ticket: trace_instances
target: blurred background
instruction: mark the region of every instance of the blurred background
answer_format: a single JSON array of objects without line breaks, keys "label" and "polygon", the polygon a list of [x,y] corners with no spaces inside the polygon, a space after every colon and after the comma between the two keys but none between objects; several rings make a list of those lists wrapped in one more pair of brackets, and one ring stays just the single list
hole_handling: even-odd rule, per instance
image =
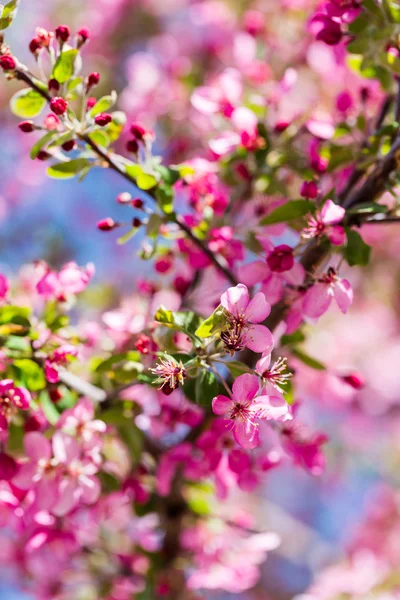
[{"label": "blurred background", "polygon": [[[296,386],[307,422],[331,436],[326,448],[328,465],[325,474],[318,478],[291,467],[271,472],[256,497],[243,495],[241,501],[255,513],[259,524],[279,533],[284,541],[279,551],[270,554],[257,590],[239,597],[243,599],[287,600],[306,590],[316,569],[341,557],[375,492],[381,485],[398,485],[400,379],[397,371],[400,358],[398,267],[399,238],[395,225],[365,232],[365,237],[376,249],[368,274],[351,273],[358,299],[346,318],[334,312],[320,321],[307,344],[311,355],[322,357],[332,370],[347,368],[358,369],[366,379],[365,389],[344,395],[328,372],[310,371]],[[184,156],[189,157],[199,144],[194,123],[187,121],[191,89],[201,81],[205,69],[218,71],[230,61],[228,52],[237,20],[249,3],[239,0],[196,2],[183,0],[22,0],[17,19],[8,33],[8,42],[21,60],[33,63],[27,47],[38,26],[51,29],[64,22],[73,30],[89,27],[93,37],[87,49],[85,71],[97,70],[103,75],[98,95],[111,88],[121,94],[120,105],[133,119],[144,120],[157,131],[157,150],[177,162]],[[138,276],[156,277],[150,263],[140,262],[134,254],[140,239],[124,246],[116,246],[114,234],[106,235],[96,229],[96,222],[104,217],[124,218],[123,210],[115,201],[116,196],[127,189],[115,174],[93,169],[83,183],[51,181],[46,176],[44,163],[28,159],[29,139],[17,129],[17,122],[8,109],[8,100],[19,85],[0,82],[0,270],[12,278],[23,264],[44,258],[55,268],[72,259],[80,265],[92,260],[96,266],[96,275],[89,301],[94,303],[96,310],[116,305],[120,296],[132,294]],[[279,3],[275,0],[257,4],[275,24],[275,35],[304,36],[304,24],[314,2],[305,0]],[[8,587],[6,573],[1,573],[0,596],[1,600],[21,600],[26,597]],[[230,594],[211,594],[209,598],[229,599]],[[291,59],[288,49],[277,61]],[[315,61],[315,46],[307,59]],[[312,82],[323,87],[323,79]],[[278,4],[285,11],[279,16]]]}]

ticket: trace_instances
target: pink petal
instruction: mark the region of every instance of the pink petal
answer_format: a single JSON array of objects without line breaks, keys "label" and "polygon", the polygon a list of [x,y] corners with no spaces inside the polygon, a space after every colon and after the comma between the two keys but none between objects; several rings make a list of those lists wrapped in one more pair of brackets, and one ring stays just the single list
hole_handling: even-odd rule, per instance
[{"label": "pink petal", "polygon": [[221,299],[221,303],[224,308],[234,316],[238,316],[246,311],[247,307],[249,303],[249,295],[248,290],[246,286],[242,284],[238,284],[237,286],[229,288],[227,291],[222,294]]},{"label": "pink petal", "polygon": [[255,261],[251,263],[238,268],[238,279],[246,285],[248,286],[252,286],[264,280],[269,275],[270,271],[265,261]]},{"label": "pink petal", "polygon": [[33,478],[36,473],[36,465],[32,462],[27,462],[29,463],[22,464],[17,474],[12,481],[13,485],[22,490],[27,490],[33,487]]},{"label": "pink petal", "polygon": [[220,107],[220,100],[221,96],[219,91],[211,87],[204,86],[196,88],[191,97],[191,104],[200,112],[204,114],[212,114],[218,112]]},{"label": "pink petal", "polygon": [[303,308],[304,314],[312,318],[318,318],[325,313],[328,309],[332,299],[330,289],[330,285],[325,283],[317,283],[307,290],[303,300]]},{"label": "pink petal", "polygon": [[40,510],[50,510],[55,505],[59,498],[58,489],[58,485],[57,481],[53,478],[42,478],[38,483],[35,490],[36,495],[36,499],[35,503],[36,507]]},{"label": "pink petal", "polygon": [[240,142],[240,137],[238,133],[234,132],[222,132],[219,136],[209,141],[209,146],[213,152],[219,156],[223,156],[228,153],[233,151],[237,146]]},{"label": "pink petal", "polygon": [[262,293],[267,297],[270,304],[275,304],[281,299],[283,291],[284,285],[284,278],[281,274],[275,273],[271,273],[269,277],[263,282],[261,289]]},{"label": "pink petal", "polygon": [[284,277],[287,282],[295,286],[299,286],[303,283],[305,276],[305,271],[303,266],[299,262],[295,262],[293,266],[289,271],[285,272]]},{"label": "pink petal", "polygon": [[260,375],[262,376],[264,372],[268,370],[271,363],[271,355],[270,353],[266,353],[257,361],[256,366],[256,372]]},{"label": "pink petal", "polygon": [[59,495],[59,500],[52,510],[53,513],[58,516],[63,516],[70,512],[77,504],[79,501],[80,492],[76,481],[72,479],[64,479],[60,484],[58,489]]},{"label": "pink petal", "polygon": [[254,414],[254,418],[263,419],[274,419],[279,421],[284,420],[288,420],[286,416],[290,415],[290,409],[283,396],[277,394],[276,396],[260,396],[255,399],[250,408],[251,412]]},{"label": "pink petal", "polygon": [[271,308],[270,304],[267,301],[264,294],[262,292],[258,292],[249,303],[247,308],[245,312],[246,319],[252,323],[259,323],[265,320],[268,316],[270,314]]},{"label": "pink petal", "polygon": [[321,216],[322,222],[326,225],[330,225],[338,223],[342,220],[345,214],[345,209],[342,207],[336,204],[331,200],[327,200],[324,205],[321,211]]},{"label": "pink petal", "polygon": [[260,444],[258,427],[253,423],[248,420],[237,419],[235,422],[233,430],[233,434],[234,438],[238,444],[242,447],[246,449],[252,449],[256,447]]},{"label": "pink petal", "polygon": [[267,353],[271,351],[274,345],[274,339],[272,334],[268,328],[262,325],[249,325],[247,329],[246,334],[245,345],[251,350],[255,352],[263,353]]},{"label": "pink petal", "polygon": [[219,395],[212,400],[212,409],[215,414],[220,415],[225,415],[232,409],[233,403],[231,399],[223,395]]},{"label": "pink petal", "polygon": [[239,107],[234,110],[231,116],[231,119],[236,128],[240,131],[244,131],[251,134],[255,133],[257,126],[257,118],[253,111],[245,107]]},{"label": "pink petal", "polygon": [[259,388],[259,381],[257,376],[247,373],[237,377],[233,384],[232,390],[232,394],[233,400],[242,404],[247,404],[247,402],[253,399],[258,392]]},{"label": "pink petal", "polygon": [[25,435],[24,440],[24,445],[25,451],[27,455],[30,459],[36,463],[41,459],[48,460],[52,457],[52,451],[50,442],[41,433],[37,432],[30,432]]},{"label": "pink petal", "polygon": [[72,437],[58,430],[53,436],[52,440],[53,450],[54,456],[60,463],[67,464],[74,460],[79,458],[80,454],[80,448],[78,442]]},{"label": "pink petal", "polygon": [[96,502],[100,495],[101,489],[99,480],[94,476],[81,476],[79,479],[79,483],[82,493],[82,501],[86,504],[92,504]]},{"label": "pink petal", "polygon": [[340,309],[345,314],[352,303],[353,299],[353,291],[350,283],[345,279],[339,279],[336,283],[334,287],[334,296],[337,303]]},{"label": "pink petal", "polygon": [[326,234],[327,236],[333,245],[342,245],[345,241],[346,237],[344,228],[339,225],[335,225],[328,228],[327,227]]}]

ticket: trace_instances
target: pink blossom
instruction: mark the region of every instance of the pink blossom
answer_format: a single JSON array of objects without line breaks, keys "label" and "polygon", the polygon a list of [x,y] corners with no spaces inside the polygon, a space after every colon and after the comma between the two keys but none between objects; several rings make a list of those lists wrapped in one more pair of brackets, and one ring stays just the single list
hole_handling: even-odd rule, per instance
[{"label": "pink blossom", "polygon": [[11,379],[5,379],[0,381],[0,431],[7,431],[9,423],[14,415],[20,410],[28,410],[31,400],[31,396],[27,389],[20,387],[16,387]]},{"label": "pink blossom", "polygon": [[249,374],[243,374],[236,379],[233,385],[231,398],[221,395],[214,398],[212,403],[212,407],[215,414],[223,416],[228,419],[230,419],[234,437],[238,444],[243,447],[249,449],[254,448],[260,444],[257,420],[262,419],[268,419],[281,420],[285,418],[288,413],[288,405],[275,397],[271,398],[265,395],[257,396],[259,392],[259,381],[256,376]]},{"label": "pink blossom", "polygon": [[341,312],[346,313],[353,300],[353,291],[350,283],[345,279],[340,278],[336,273],[334,269],[330,268],[327,273],[308,289],[303,298],[303,310],[305,315],[314,318],[318,318],[324,314],[328,309],[333,298],[334,298]]},{"label": "pink blossom", "polygon": [[331,200],[327,200],[321,210],[316,212],[315,216],[312,216],[308,219],[307,226],[302,232],[302,236],[307,239],[315,238],[319,238],[326,235],[333,245],[342,245],[345,240],[345,233],[344,228],[340,225],[338,225],[343,219],[345,215],[345,209],[342,207],[336,204]]},{"label": "pink blossom", "polygon": [[66,345],[59,346],[53,353],[49,355],[45,362],[45,375],[47,380],[51,383],[56,383],[60,380],[59,371],[59,367],[67,364],[71,357],[76,357],[78,352],[76,348],[69,344],[64,344]]},{"label": "pink blossom", "polygon": [[238,284],[237,286],[229,288],[221,297],[221,304],[229,313],[228,318],[229,324],[228,329],[223,332],[221,336],[226,346],[230,351],[235,351],[247,347],[255,352],[266,352],[273,348],[273,336],[267,327],[258,324],[266,319],[269,314],[271,309],[270,305],[266,300],[264,294],[259,291],[251,301],[246,285]]},{"label": "pink blossom", "polygon": [[69,296],[81,293],[86,287],[94,274],[94,265],[90,262],[84,267],[80,267],[74,262],[68,263],[57,273],[48,268],[36,285],[37,292],[46,298],[55,298],[58,300],[64,300]]},{"label": "pink blossom", "polygon": [[0,274],[0,300],[2,300],[6,297],[8,292],[10,288],[10,284],[7,278],[2,274]]}]

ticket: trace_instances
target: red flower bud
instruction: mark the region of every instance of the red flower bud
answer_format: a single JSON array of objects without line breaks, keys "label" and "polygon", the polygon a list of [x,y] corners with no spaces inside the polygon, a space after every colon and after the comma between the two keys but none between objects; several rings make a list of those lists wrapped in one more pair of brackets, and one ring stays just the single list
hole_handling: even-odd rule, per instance
[{"label": "red flower bud", "polygon": [[97,99],[94,97],[89,97],[87,100],[87,110],[91,110],[95,105],[97,103]]},{"label": "red flower bud", "polygon": [[65,42],[69,39],[70,35],[70,30],[68,26],[64,25],[60,25],[60,26],[56,28],[55,32],[56,36],[57,39],[62,42]]},{"label": "red flower bud", "polygon": [[353,388],[353,389],[358,390],[362,389],[365,385],[365,381],[363,377],[360,373],[354,372],[356,373],[351,373],[342,377],[342,380]]},{"label": "red flower bud", "polygon": [[60,116],[64,114],[66,112],[68,104],[62,97],[56,97],[51,100],[50,105],[51,110],[57,115]]},{"label": "red flower bud", "polygon": [[275,133],[277,133],[279,134],[283,132],[288,128],[290,124],[289,122],[282,121],[276,123],[274,129]]},{"label": "red flower bud", "polygon": [[293,253],[292,248],[286,245],[279,245],[271,252],[267,259],[267,263],[272,271],[281,273],[289,270],[293,267],[294,261]]},{"label": "red flower bud", "polygon": [[44,161],[45,161],[50,158],[50,154],[47,152],[42,150],[42,151],[39,152],[37,156],[37,160]]},{"label": "red flower bud", "polygon": [[17,462],[10,456],[4,453],[0,453],[0,480],[10,481],[17,473],[19,468]]},{"label": "red flower bud", "polygon": [[87,42],[90,37],[90,31],[86,28],[82,28],[78,31],[77,36],[77,43],[78,47],[80,47]]},{"label": "red flower bud", "polygon": [[10,55],[2,55],[0,58],[0,67],[5,71],[11,71],[15,69],[16,67],[16,62],[14,58]]},{"label": "red flower bud", "polygon": [[123,192],[117,196],[117,202],[120,204],[126,204],[130,202],[132,198],[131,194],[127,192]]},{"label": "red flower bud", "polygon": [[131,134],[135,137],[136,140],[141,141],[143,140],[144,136],[146,133],[146,129],[139,123],[134,122],[136,123],[132,123],[130,130]]},{"label": "red flower bud", "polygon": [[40,38],[36,37],[32,39],[29,45],[29,48],[32,53],[35,54],[43,47],[43,44]]},{"label": "red flower bud", "polygon": [[53,79],[50,79],[48,83],[48,87],[49,91],[53,91],[58,92],[60,89],[60,84],[56,79],[52,78]]},{"label": "red flower bud", "polygon": [[133,227],[139,228],[142,224],[141,220],[140,219],[135,217],[134,219],[133,217],[132,223]]},{"label": "red flower bud", "polygon": [[99,113],[95,118],[95,123],[100,126],[103,127],[107,125],[112,121],[112,117],[110,114],[106,113]]},{"label": "red flower bud", "polygon": [[75,148],[76,144],[77,143],[73,140],[70,140],[61,145],[61,147],[62,149],[67,152],[71,151]]},{"label": "red flower bud", "polygon": [[143,208],[144,202],[139,198],[135,198],[137,199],[132,200],[131,204],[132,206],[133,207],[140,210],[141,209]]},{"label": "red flower bud", "polygon": [[90,73],[87,79],[87,83],[88,87],[92,87],[98,85],[98,84],[100,80],[100,74],[97,72],[93,72],[91,73]]},{"label": "red flower bud", "polygon": [[100,220],[97,224],[97,228],[102,231],[110,231],[114,229],[120,225],[111,218],[109,216],[108,218]]},{"label": "red flower bud", "polygon": [[62,398],[62,395],[58,388],[54,388],[49,391],[49,395],[52,402],[55,403],[59,402]]},{"label": "red flower bud", "polygon": [[300,191],[301,196],[305,197],[306,198],[315,199],[318,195],[318,188],[317,184],[313,181],[304,181],[301,186]]},{"label": "red flower bud", "polygon": [[137,142],[135,138],[134,140],[129,140],[126,145],[126,147],[128,152],[136,154],[138,152],[139,148],[138,142]]},{"label": "red flower bud", "polygon": [[29,133],[34,131],[35,129],[34,123],[31,121],[21,121],[18,126],[21,131],[25,133]]}]

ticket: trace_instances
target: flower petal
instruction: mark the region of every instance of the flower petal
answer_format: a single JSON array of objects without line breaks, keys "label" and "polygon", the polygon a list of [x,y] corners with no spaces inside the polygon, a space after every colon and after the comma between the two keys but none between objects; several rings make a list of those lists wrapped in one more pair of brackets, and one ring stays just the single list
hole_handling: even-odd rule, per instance
[{"label": "flower petal", "polygon": [[49,460],[52,455],[51,445],[49,441],[42,434],[38,432],[31,432],[25,435],[24,441],[24,445],[25,451],[27,455],[32,461],[37,462],[42,459]]},{"label": "flower petal", "polygon": [[258,292],[249,303],[245,312],[246,319],[252,323],[259,323],[265,320],[268,316],[270,314],[271,308],[270,304],[267,301],[264,294],[262,292]]},{"label": "flower petal", "polygon": [[[247,373],[246,373],[236,378],[233,384],[232,391],[233,401],[238,402],[242,404],[246,404],[255,397],[258,392],[259,388],[259,381],[257,376]],[[226,398],[223,396],[219,396],[219,398]],[[230,400],[231,406],[232,408],[232,400]]]},{"label": "flower petal", "polygon": [[238,419],[235,423],[233,430],[233,434],[234,438],[238,444],[242,447],[246,449],[252,449],[260,445],[258,426],[248,420]]},{"label": "flower petal", "polygon": [[224,308],[234,316],[238,316],[246,311],[247,307],[249,303],[249,295],[248,290],[246,286],[242,284],[238,284],[237,286],[229,288],[227,291],[222,294],[221,299],[221,303]]},{"label": "flower petal", "polygon": [[289,420],[287,418],[290,413],[290,409],[283,396],[277,394],[274,396],[260,396],[255,399],[250,408],[251,412],[254,414],[254,418],[263,419],[274,419],[279,421],[284,420]]},{"label": "flower petal", "polygon": [[220,415],[225,415],[231,410],[233,403],[231,399],[227,397],[222,395],[217,395],[212,401],[212,409],[215,414]]},{"label": "flower petal", "polygon": [[246,332],[245,344],[249,349],[255,352],[263,353],[267,353],[271,351],[274,345],[274,339],[272,334],[268,328],[263,325],[249,325]]},{"label": "flower petal", "polygon": [[321,211],[321,216],[322,222],[326,225],[331,225],[341,222],[345,214],[345,209],[342,207],[334,203],[332,200],[328,199],[325,203]]},{"label": "flower petal", "polygon": [[325,313],[328,309],[332,299],[330,291],[330,285],[325,283],[317,283],[307,290],[303,300],[303,308],[305,315],[306,315],[312,318],[318,318]]},{"label": "flower petal", "polygon": [[352,303],[353,299],[353,291],[350,283],[345,279],[338,279],[335,285],[334,290],[334,296],[337,303],[340,309],[345,314]]},{"label": "flower petal", "polygon": [[80,455],[80,448],[78,442],[72,437],[58,430],[53,436],[52,440],[54,457],[61,463],[66,464],[70,463],[73,459],[78,459]]},{"label": "flower petal", "polygon": [[268,265],[263,261],[253,261],[255,262],[241,266],[238,270],[238,279],[242,282],[248,286],[252,286],[262,281],[267,278],[270,272]]}]

